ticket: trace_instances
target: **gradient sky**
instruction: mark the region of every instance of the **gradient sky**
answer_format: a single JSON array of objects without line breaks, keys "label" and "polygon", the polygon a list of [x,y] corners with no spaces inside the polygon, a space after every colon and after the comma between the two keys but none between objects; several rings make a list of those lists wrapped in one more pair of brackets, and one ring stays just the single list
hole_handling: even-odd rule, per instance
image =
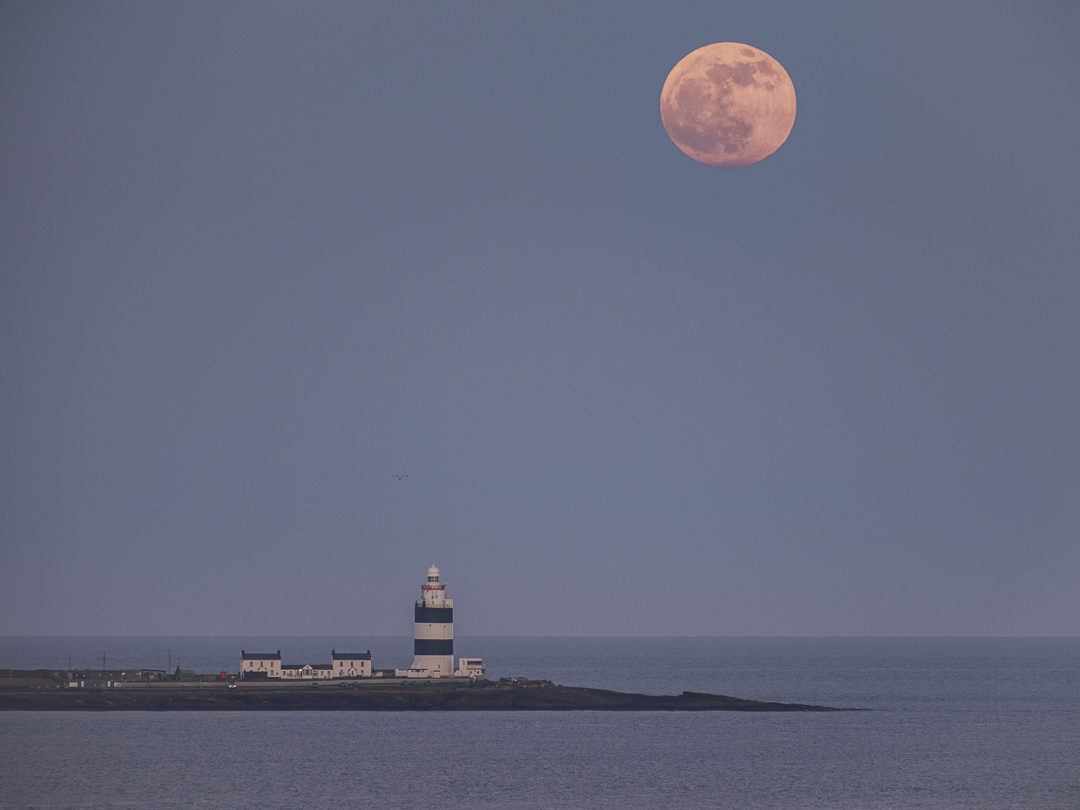
[{"label": "gradient sky", "polygon": [[[6,2],[0,12],[0,634],[411,635],[411,603],[433,561],[456,599],[458,635],[1080,635],[1080,7],[1074,2],[541,2],[214,3]],[[727,171],[694,163],[670,143],[659,118],[659,93],[669,70],[691,50],[719,41],[744,42],[772,54],[793,78],[800,107],[789,141],[761,164]]]}]

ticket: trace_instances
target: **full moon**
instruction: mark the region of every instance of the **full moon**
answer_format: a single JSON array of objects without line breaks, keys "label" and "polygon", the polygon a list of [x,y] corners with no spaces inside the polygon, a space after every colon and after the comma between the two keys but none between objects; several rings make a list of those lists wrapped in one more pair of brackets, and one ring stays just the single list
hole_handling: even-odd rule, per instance
[{"label": "full moon", "polygon": [[796,113],[796,95],[792,81],[782,66],[765,52],[744,44],[727,42],[709,45],[695,50],[678,62],[666,79],[660,98],[661,118],[669,137],[685,154],[697,161],[716,167],[742,167],[758,162],[775,152],[786,140],[793,126]]}]

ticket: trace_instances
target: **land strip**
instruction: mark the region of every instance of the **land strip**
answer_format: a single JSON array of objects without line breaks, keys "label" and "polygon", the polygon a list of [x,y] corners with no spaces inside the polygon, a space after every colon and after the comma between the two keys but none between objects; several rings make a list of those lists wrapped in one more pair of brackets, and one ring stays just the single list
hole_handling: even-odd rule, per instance
[{"label": "land strip", "polygon": [[237,687],[152,689],[112,688],[0,688],[0,711],[293,711],[297,710],[350,711],[708,711],[799,712],[845,711],[835,708],[804,704],[757,701],[688,691],[677,695],[649,695],[588,688],[558,686],[545,681],[519,681],[511,683],[484,682],[465,686],[448,684],[385,684],[354,687],[325,684],[317,688],[307,687],[267,689]]}]

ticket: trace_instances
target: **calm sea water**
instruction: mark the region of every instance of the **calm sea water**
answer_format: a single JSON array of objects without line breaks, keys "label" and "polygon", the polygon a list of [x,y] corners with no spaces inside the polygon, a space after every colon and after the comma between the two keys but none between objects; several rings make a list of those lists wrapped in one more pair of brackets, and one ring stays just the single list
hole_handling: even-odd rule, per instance
[{"label": "calm sea water", "polygon": [[[490,676],[548,677],[559,683],[671,694],[687,689],[753,698],[867,708],[873,711],[834,714],[626,713],[0,713],[0,808],[294,808],[300,806],[396,808],[867,808],[1080,808],[1080,639],[465,638],[455,644],[459,654],[487,658]],[[171,651],[173,667],[236,671],[240,650],[281,650],[287,660],[328,662],[330,648],[372,650],[376,668],[409,663],[410,638],[11,638],[0,638],[0,666],[31,667],[99,666],[104,653],[108,667],[166,666]]]}]

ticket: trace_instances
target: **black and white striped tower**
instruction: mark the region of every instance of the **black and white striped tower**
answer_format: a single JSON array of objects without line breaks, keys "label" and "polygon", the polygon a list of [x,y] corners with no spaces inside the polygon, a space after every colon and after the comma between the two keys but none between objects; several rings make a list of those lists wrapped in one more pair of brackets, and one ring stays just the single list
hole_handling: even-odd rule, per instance
[{"label": "black and white striped tower", "polygon": [[415,629],[413,670],[425,670],[433,677],[452,677],[454,673],[453,644],[453,601],[445,598],[445,585],[440,582],[439,570],[434,565],[427,571],[427,581],[422,587],[422,598],[415,603],[414,614]]}]

